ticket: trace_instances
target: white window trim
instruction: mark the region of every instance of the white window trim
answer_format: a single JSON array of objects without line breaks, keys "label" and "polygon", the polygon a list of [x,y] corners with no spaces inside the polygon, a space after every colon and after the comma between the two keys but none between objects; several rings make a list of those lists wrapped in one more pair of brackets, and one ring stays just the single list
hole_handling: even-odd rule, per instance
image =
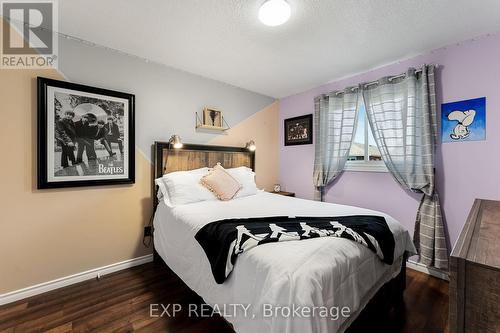
[{"label": "white window trim", "polygon": [[347,161],[345,166],[344,171],[369,172],[388,172],[388,170],[384,162],[382,161]]}]

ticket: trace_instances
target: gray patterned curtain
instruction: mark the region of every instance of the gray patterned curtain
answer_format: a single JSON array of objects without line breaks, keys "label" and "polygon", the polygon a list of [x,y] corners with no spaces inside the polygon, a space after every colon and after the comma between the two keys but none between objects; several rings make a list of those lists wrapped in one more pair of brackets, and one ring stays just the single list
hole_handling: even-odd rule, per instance
[{"label": "gray patterned curtain", "polygon": [[411,67],[405,75],[395,79],[385,78],[379,80],[378,84],[365,86],[362,91],[368,118],[374,137],[386,166],[397,182],[407,189],[420,192],[424,194],[417,213],[414,241],[420,255],[420,262],[428,266],[433,266],[440,269],[448,269],[448,251],[444,231],[438,194],[435,188],[434,159],[437,136],[436,102],[434,72],[434,66],[423,66],[422,71],[418,73]]},{"label": "gray patterned curtain", "polygon": [[357,120],[358,93],[351,90],[353,89],[347,89],[343,92],[334,92],[315,97],[314,127],[315,155],[313,181],[316,190],[314,199],[324,201],[324,188],[333,181],[343,170],[348,157]]}]

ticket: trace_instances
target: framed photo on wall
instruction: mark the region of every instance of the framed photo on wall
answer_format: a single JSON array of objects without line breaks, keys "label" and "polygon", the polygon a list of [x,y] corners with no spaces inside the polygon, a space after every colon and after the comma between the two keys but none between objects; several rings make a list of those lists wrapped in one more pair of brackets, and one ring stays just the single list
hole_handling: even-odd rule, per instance
[{"label": "framed photo on wall", "polygon": [[203,113],[203,125],[206,126],[219,127],[219,128],[223,126],[223,122],[222,113],[221,111],[209,108],[204,108]]},{"label": "framed photo on wall", "polygon": [[287,146],[295,145],[312,144],[313,136],[313,115],[311,114],[301,116],[287,119],[284,120],[284,145]]},{"label": "framed photo on wall", "polygon": [[131,184],[135,182],[135,95],[61,81],[38,77],[37,81],[38,133],[37,157],[38,189],[123,184]]},{"label": "framed photo on wall", "polygon": [[475,141],[479,141],[486,140],[486,96],[478,98],[441,104],[441,137],[443,143],[452,142]]}]

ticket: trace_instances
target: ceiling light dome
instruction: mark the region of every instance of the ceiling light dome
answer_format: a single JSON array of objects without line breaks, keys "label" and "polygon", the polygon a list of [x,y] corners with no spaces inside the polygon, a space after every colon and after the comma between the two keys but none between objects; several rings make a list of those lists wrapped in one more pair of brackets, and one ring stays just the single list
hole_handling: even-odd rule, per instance
[{"label": "ceiling light dome", "polygon": [[260,6],[259,14],[259,18],[262,23],[268,26],[276,26],[280,25],[284,23],[289,19],[291,14],[291,10],[290,6],[287,1],[283,0],[268,0]]}]

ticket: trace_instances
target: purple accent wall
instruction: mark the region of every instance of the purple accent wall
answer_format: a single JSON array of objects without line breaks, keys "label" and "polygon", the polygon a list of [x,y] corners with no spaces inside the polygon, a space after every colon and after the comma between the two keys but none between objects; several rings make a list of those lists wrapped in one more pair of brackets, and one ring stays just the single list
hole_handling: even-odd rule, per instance
[{"label": "purple accent wall", "polygon": [[[441,103],[487,96],[486,127],[487,140],[483,141],[439,144],[437,150],[436,168],[438,189],[440,193],[449,240],[452,246],[458,237],[475,197],[500,200],[500,35],[493,35],[449,47],[438,49],[427,54],[324,85],[305,92],[281,99],[280,104],[280,119],[282,125],[284,119],[314,112],[313,98],[317,95],[360,83],[375,80],[383,76],[399,74],[406,71],[408,67],[434,63],[440,65],[437,76],[438,114]],[[344,172],[328,189],[325,201],[369,208],[388,213],[397,219],[413,233],[414,221],[420,198],[420,195],[406,191],[397,184],[389,173],[359,172]],[[284,147],[282,142],[280,153],[280,181],[284,190],[296,192],[298,197],[313,199],[312,173],[314,158],[314,145]],[[279,131],[283,139],[283,124]]]}]

